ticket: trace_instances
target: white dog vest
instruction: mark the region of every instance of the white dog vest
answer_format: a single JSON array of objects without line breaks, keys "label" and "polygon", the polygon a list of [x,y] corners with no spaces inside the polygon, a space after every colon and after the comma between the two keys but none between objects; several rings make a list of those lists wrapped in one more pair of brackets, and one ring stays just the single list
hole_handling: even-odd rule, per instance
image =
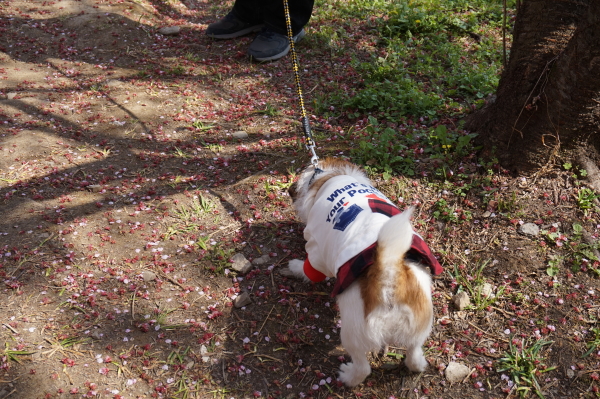
[{"label": "white dog vest", "polygon": [[[304,232],[308,257],[305,262],[304,271],[308,278],[315,282],[321,281],[326,277],[338,277],[332,296],[339,294],[372,263],[378,235],[383,225],[394,215],[400,212],[387,197],[374,187],[360,182],[349,176],[339,176],[330,179],[319,189],[320,193],[308,216],[307,225]],[[442,270],[438,262],[420,236],[415,233],[409,254],[413,251],[419,261],[431,267],[433,274],[439,274]]]}]

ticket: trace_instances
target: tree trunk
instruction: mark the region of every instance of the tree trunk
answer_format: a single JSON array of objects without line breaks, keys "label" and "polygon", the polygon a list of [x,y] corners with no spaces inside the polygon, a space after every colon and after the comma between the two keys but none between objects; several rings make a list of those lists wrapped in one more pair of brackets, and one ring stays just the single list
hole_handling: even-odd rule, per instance
[{"label": "tree trunk", "polygon": [[600,124],[600,0],[526,0],[520,8],[515,26],[513,43],[508,64],[500,80],[495,101],[469,117],[466,125],[467,129],[480,133],[478,138],[485,151],[494,151],[503,166],[514,172],[529,171],[546,163],[560,148],[565,149],[577,145],[592,145],[600,149],[600,135],[596,134]]}]

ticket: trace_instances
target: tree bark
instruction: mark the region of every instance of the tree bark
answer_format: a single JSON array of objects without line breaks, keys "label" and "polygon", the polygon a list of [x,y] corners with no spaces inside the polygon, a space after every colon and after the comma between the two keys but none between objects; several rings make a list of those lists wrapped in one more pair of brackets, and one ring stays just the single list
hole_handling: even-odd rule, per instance
[{"label": "tree bark", "polygon": [[501,77],[495,101],[469,117],[466,125],[467,129],[479,133],[478,140],[488,153],[494,150],[503,166],[514,172],[526,172],[545,164],[559,148],[564,149],[576,145],[592,145],[600,149],[600,139],[597,133],[600,121],[600,0],[527,0],[521,5],[515,26],[513,43],[508,64]]}]

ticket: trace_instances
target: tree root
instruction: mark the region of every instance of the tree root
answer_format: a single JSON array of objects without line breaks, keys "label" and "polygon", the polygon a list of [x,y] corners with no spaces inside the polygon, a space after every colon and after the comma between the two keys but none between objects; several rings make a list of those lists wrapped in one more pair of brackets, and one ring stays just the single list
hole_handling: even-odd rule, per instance
[{"label": "tree root", "polygon": [[588,231],[584,228],[582,230],[582,237],[584,240],[590,247],[595,257],[600,260],[600,253],[595,247],[596,241]]},{"label": "tree root", "polygon": [[586,170],[588,179],[593,189],[598,193],[600,193],[600,169],[596,165],[585,153],[583,149],[579,149],[577,155],[577,160],[581,167]]},{"label": "tree root", "polygon": [[[584,150],[580,148],[577,154],[577,160],[580,165],[587,173],[587,177],[592,188],[596,193],[600,193],[600,170],[594,162],[586,155]],[[587,244],[591,247],[593,252],[597,259],[600,259],[600,253],[595,247],[596,241],[588,231],[583,227],[582,237]],[[595,199],[594,201],[596,205],[600,205],[599,199]]]}]

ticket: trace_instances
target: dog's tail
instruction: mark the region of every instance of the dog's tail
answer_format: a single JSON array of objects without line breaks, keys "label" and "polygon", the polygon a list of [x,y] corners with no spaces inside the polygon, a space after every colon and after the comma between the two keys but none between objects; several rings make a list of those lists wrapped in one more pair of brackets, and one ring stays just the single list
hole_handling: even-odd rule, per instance
[{"label": "dog's tail", "polygon": [[373,266],[367,272],[368,284],[364,282],[362,293],[365,300],[365,316],[380,305],[388,306],[398,304],[408,305],[412,309],[415,325],[411,326],[416,331],[421,331],[430,325],[433,314],[430,296],[430,277],[421,267],[411,266],[409,261],[405,260],[405,256],[411,246],[414,232],[410,223],[410,218],[413,212],[412,207],[402,213],[395,216],[385,223],[378,236],[377,249]]},{"label": "dog's tail", "polygon": [[379,260],[386,264],[395,263],[399,254],[404,255],[411,247],[413,232],[410,221],[414,208],[411,207],[400,214],[396,215],[386,222],[380,231],[378,237],[378,254]]}]

